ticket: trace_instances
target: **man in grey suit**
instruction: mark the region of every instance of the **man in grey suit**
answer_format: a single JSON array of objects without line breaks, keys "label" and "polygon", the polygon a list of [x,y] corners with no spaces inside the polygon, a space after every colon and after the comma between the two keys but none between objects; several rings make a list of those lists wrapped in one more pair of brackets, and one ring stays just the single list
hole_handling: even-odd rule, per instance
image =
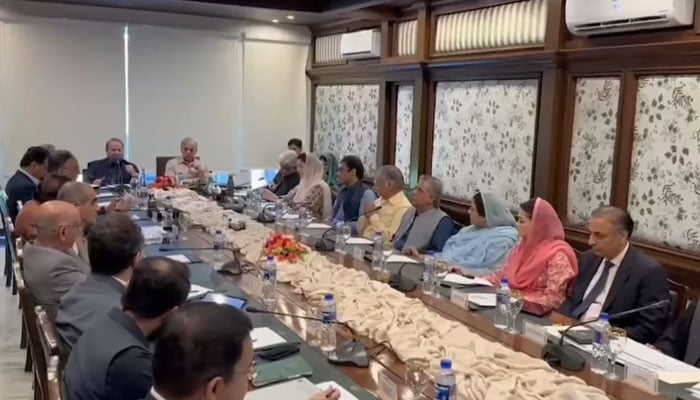
[{"label": "man in grey suit", "polygon": [[144,241],[140,227],[133,222],[129,215],[121,213],[110,213],[99,219],[88,235],[88,250],[92,273],[81,283],[73,287],[61,300],[56,319],[56,327],[61,341],[62,347],[66,354],[70,352],[80,336],[100,318],[108,314],[111,309],[118,306],[132,276],[134,266],[139,262]]},{"label": "man in grey suit", "polygon": [[74,252],[74,245],[81,235],[82,226],[78,210],[70,204],[62,201],[49,201],[40,205],[36,221],[37,235],[35,243],[27,246],[24,252],[24,278],[36,305],[42,306],[52,320],[55,319],[56,313],[61,297],[67,293],[72,287],[84,280],[89,273],[89,266]]}]

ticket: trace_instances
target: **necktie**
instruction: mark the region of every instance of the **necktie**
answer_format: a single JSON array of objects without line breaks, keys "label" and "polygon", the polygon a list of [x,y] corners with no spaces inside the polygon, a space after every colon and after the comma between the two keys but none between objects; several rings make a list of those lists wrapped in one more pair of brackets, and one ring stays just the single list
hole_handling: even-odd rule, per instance
[{"label": "necktie", "polygon": [[572,314],[576,319],[580,319],[585,313],[595,300],[601,293],[605,287],[607,280],[609,276],[610,270],[615,264],[608,260],[606,260],[604,265],[603,270],[598,280],[593,288],[579,305],[573,310]]}]

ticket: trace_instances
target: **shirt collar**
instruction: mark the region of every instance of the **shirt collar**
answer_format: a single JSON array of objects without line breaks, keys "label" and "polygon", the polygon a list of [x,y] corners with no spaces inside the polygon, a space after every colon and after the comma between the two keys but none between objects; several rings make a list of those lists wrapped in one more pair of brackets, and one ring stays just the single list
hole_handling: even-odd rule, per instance
[{"label": "shirt collar", "polygon": [[40,181],[40,180],[35,177],[29,173],[25,170],[21,168],[18,170],[21,172],[31,179],[32,182],[36,185],[38,185]]},{"label": "shirt collar", "polygon": [[167,400],[157,392],[153,386],[150,391],[150,395],[156,400]]},{"label": "shirt collar", "polygon": [[116,276],[113,275],[112,278],[114,279],[125,287],[128,287],[128,282],[121,279]]},{"label": "shirt collar", "polygon": [[619,267],[621,264],[629,249],[630,245],[628,241],[625,247],[617,256],[610,260],[615,266]]},{"label": "shirt collar", "polygon": [[402,191],[400,191],[388,199],[385,199],[385,201],[393,205],[399,205],[403,204],[403,200],[404,196]]}]

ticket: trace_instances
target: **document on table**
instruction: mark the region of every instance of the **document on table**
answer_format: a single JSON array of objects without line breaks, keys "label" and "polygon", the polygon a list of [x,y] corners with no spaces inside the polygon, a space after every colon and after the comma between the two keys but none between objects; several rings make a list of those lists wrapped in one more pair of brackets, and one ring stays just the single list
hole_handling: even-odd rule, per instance
[{"label": "document on table", "polygon": [[323,391],[327,390],[331,387],[336,388],[340,393],[340,399],[345,400],[360,400],[353,395],[347,390],[336,382],[334,381],[328,381],[330,382],[325,382],[317,384],[316,386]]},{"label": "document on table", "polygon": [[188,292],[187,301],[189,301],[201,298],[205,296],[210,292],[213,290],[199,285],[193,284],[191,284],[189,294]]},{"label": "document on table", "polygon": [[477,277],[475,278],[469,278],[458,274],[452,273],[448,273],[443,280],[443,284],[444,283],[467,286],[487,286],[491,287],[493,286],[490,282],[485,279]]},{"label": "document on table", "polygon": [[669,384],[676,384],[700,382],[700,369],[668,356],[657,350],[651,348],[628,338],[624,351],[618,357],[618,361],[624,365],[629,363],[656,373],[659,380]]},{"label": "document on table", "polygon": [[284,338],[268,327],[254,328],[250,334],[253,345],[254,350],[257,350],[271,347],[288,342]]},{"label": "document on table", "polygon": [[288,220],[294,220],[299,219],[299,214],[294,214],[288,213],[283,215],[283,219]]},{"label": "document on table", "polygon": [[251,391],[246,394],[245,400],[270,400],[274,399],[297,400],[307,400],[316,394],[322,392],[319,388],[305,378],[300,378],[286,381]]},{"label": "document on table", "polygon": [[331,226],[326,224],[320,223],[310,223],[307,227],[307,229],[330,229],[331,227]]},{"label": "document on table", "polygon": [[173,254],[164,256],[172,260],[180,262],[186,264],[190,263],[191,261],[188,257],[183,254]]},{"label": "document on table", "polygon": [[469,302],[481,307],[496,307],[496,293],[468,293],[467,299]]},{"label": "document on table", "polygon": [[113,193],[109,192],[101,192],[97,193],[97,199],[105,198],[109,198],[117,196]]},{"label": "document on table", "polygon": [[405,255],[399,254],[390,254],[385,262],[390,263],[402,263],[415,264],[419,264],[420,262],[413,258]]},{"label": "document on table", "polygon": [[155,239],[162,238],[163,232],[162,228],[161,227],[156,225],[151,225],[153,226],[149,226],[141,227],[142,233],[146,241]]},{"label": "document on table", "polygon": [[346,245],[371,245],[374,243],[370,240],[365,238],[359,237],[351,237],[346,241]]}]

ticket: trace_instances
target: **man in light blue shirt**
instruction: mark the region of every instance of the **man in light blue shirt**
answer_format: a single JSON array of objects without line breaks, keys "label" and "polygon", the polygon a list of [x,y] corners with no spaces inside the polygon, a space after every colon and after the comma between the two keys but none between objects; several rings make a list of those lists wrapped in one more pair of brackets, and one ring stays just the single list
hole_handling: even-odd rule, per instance
[{"label": "man in light blue shirt", "polygon": [[333,209],[333,222],[348,222],[352,229],[352,234],[357,234],[357,221],[367,207],[376,201],[377,197],[373,190],[368,186],[362,182],[364,175],[364,167],[362,162],[359,157],[351,155],[343,158],[340,162],[338,174],[338,180],[342,187],[339,191]]}]

